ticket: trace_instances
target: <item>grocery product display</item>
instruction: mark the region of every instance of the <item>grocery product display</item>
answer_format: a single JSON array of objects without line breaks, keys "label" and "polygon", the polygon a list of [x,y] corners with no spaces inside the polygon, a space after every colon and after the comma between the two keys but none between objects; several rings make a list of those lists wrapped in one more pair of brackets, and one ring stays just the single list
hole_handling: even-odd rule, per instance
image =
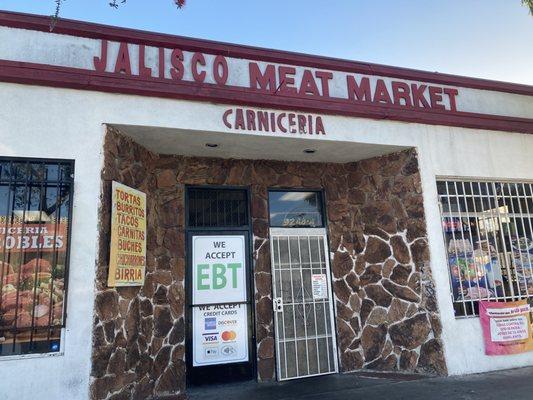
[{"label": "grocery product display", "polygon": [[[497,235],[489,236],[489,239],[477,240],[473,234],[459,234],[473,239],[456,239],[452,237],[448,239],[448,263],[450,270],[451,281],[454,301],[515,297],[533,294],[533,242],[528,237],[511,237],[509,246],[508,240],[501,240]],[[451,237],[451,233],[446,233]]]}]

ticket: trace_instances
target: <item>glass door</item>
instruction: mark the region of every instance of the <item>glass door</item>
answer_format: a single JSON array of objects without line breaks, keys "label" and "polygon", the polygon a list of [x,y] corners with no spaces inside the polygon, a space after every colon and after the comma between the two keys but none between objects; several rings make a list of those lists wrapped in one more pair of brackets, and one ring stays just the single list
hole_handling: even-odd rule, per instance
[{"label": "glass door", "polygon": [[187,382],[194,385],[226,382],[237,380],[252,379],[255,375],[255,346],[254,342],[252,293],[250,251],[250,231],[247,189],[237,189],[200,187],[189,187],[187,193],[187,352]]}]

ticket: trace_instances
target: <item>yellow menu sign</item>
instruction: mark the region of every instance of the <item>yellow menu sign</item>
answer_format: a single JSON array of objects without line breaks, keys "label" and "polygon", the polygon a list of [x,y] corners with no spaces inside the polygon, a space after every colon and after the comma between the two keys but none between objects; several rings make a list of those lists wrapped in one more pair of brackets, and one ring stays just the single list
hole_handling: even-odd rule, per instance
[{"label": "yellow menu sign", "polygon": [[110,260],[108,280],[108,286],[112,287],[119,286],[142,286],[144,282],[146,259],[146,194],[117,182],[112,181],[112,202],[110,256]]}]

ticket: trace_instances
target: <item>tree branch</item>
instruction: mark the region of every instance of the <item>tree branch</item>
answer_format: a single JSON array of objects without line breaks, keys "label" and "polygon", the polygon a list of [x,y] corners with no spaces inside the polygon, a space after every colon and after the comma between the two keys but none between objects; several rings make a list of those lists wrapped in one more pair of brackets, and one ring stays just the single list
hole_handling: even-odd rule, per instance
[{"label": "tree branch", "polygon": [[530,9],[530,13],[533,17],[533,0],[522,0],[522,4]]},{"label": "tree branch", "polygon": [[[51,18],[50,27],[50,31],[52,31],[56,25],[59,18],[60,10],[62,5],[65,0],[54,0],[55,4],[55,11]],[[111,0],[108,5],[116,9],[120,7],[118,5],[126,3],[127,0]],[[186,0],[172,0],[179,9],[185,6]]]}]

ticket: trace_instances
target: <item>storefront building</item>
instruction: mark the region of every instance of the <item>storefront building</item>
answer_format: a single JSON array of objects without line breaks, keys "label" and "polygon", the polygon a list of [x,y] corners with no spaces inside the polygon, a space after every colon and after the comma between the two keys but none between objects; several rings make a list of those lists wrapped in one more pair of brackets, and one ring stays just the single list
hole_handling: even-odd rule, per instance
[{"label": "storefront building", "polygon": [[453,375],[533,365],[533,353],[486,356],[479,318],[479,300],[509,301],[531,298],[533,288],[533,87],[199,40],[63,20],[49,33],[49,17],[0,12],[0,266],[0,397],[4,399],[41,398],[141,399],[165,396],[184,397],[190,385],[248,379],[263,382],[353,371],[360,369]]}]

